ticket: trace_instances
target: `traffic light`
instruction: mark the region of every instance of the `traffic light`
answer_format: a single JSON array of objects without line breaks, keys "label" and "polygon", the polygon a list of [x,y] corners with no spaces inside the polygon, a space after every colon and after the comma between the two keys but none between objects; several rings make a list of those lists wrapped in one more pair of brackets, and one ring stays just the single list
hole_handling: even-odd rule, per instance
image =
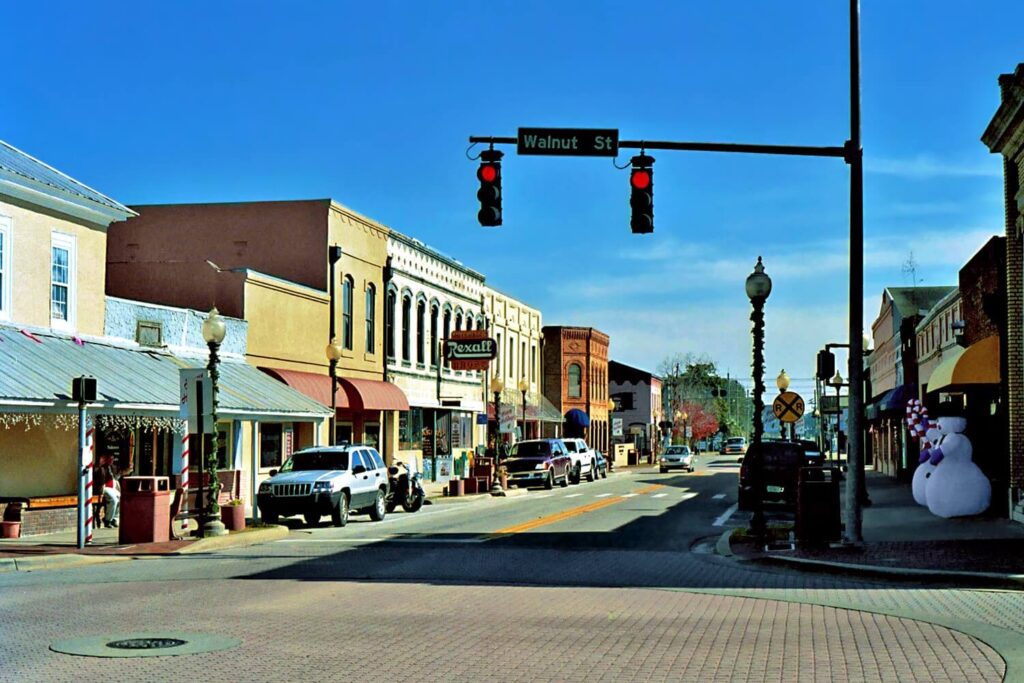
[{"label": "traffic light", "polygon": [[835,363],[835,356],[830,350],[820,350],[817,355],[817,376],[819,380],[827,381],[832,378],[836,370]]},{"label": "traffic light", "polygon": [[501,161],[503,153],[497,150],[484,150],[480,156],[482,160],[477,173],[480,185],[477,195],[481,206],[478,215],[479,223],[483,226],[502,226]]},{"label": "traffic light", "polygon": [[631,213],[631,229],[633,233],[652,233],[654,229],[653,216],[653,168],[654,158],[645,154],[642,154],[631,158],[632,169],[630,176],[631,195],[630,199]]}]

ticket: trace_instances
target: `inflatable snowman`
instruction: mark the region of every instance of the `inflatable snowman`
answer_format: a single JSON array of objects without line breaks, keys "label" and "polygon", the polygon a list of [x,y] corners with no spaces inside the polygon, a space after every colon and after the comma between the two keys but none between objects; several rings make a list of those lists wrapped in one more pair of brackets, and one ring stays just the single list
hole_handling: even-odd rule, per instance
[{"label": "inflatable snowman", "polygon": [[966,418],[962,416],[962,410],[955,406],[944,405],[939,408],[938,429],[941,434],[939,445],[931,450],[930,462],[937,467],[927,478],[925,496],[929,510],[935,515],[945,518],[982,514],[989,506],[991,499],[991,485],[987,478],[972,460],[972,447],[970,441],[963,433],[966,426]]},{"label": "inflatable snowman", "polygon": [[941,439],[941,432],[933,426],[927,429],[919,460],[919,464],[914,473],[912,484],[912,490],[914,499],[919,505],[928,506],[926,491],[926,486],[929,479],[937,467],[930,462],[934,449],[939,447]]}]

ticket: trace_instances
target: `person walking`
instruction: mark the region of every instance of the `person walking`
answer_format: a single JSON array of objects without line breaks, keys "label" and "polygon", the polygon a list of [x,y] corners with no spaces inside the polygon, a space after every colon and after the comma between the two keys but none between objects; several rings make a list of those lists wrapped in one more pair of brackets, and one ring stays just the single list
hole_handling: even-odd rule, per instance
[{"label": "person walking", "polygon": [[108,464],[101,467],[100,477],[103,483],[103,493],[105,505],[104,527],[109,528],[116,528],[118,524],[119,508],[121,495],[119,482],[112,465]]}]

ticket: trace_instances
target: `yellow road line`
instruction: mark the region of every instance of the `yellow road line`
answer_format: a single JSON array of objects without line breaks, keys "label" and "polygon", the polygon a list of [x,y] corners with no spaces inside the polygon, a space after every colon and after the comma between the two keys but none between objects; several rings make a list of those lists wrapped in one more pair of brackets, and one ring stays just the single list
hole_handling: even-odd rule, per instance
[{"label": "yellow road line", "polygon": [[[497,535],[520,533],[568,519],[628,500],[620,496],[616,497],[603,499],[595,502],[566,510],[533,520],[501,529],[492,534]],[[660,484],[656,484],[631,492],[637,494],[646,494],[664,487]]]}]

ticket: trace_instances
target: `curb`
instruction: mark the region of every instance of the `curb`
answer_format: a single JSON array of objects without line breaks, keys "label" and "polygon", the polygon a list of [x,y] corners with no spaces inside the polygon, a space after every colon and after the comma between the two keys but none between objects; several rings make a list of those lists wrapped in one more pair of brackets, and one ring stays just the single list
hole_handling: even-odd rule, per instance
[{"label": "curb", "polygon": [[132,560],[137,558],[130,556],[89,555],[70,553],[21,558],[8,558],[0,559],[0,573],[15,572],[28,572],[55,569],[61,569]]},{"label": "curb", "polygon": [[735,557],[735,555],[732,551],[730,541],[734,529],[728,529],[722,533],[715,545],[715,550],[718,555],[729,558]]},{"label": "curb", "polygon": [[1024,575],[950,570],[934,570],[894,567],[838,562],[791,557],[769,556],[743,558],[743,561],[766,565],[781,566],[840,574],[851,574],[871,577],[941,583],[954,582],[1024,590]]},{"label": "curb", "polygon": [[245,547],[278,540],[285,538],[290,534],[290,530],[287,526],[277,525],[276,526],[222,536],[199,539],[170,555],[187,555],[231,548]]},{"label": "curb", "polygon": [[434,498],[430,498],[430,504],[434,505],[465,504],[477,502],[488,499],[492,496],[488,493],[482,494],[473,494],[458,496],[438,496]]},{"label": "curb", "polygon": [[516,497],[523,496],[528,494],[528,489],[522,488],[511,488],[488,494],[492,497]]}]

